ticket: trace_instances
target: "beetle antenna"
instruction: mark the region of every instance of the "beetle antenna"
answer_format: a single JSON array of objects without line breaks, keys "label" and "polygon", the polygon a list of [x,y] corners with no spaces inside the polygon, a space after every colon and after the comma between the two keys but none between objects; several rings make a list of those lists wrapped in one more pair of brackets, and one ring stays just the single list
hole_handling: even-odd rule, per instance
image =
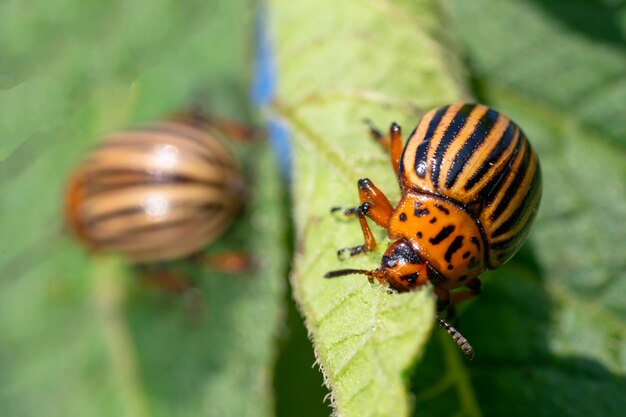
[{"label": "beetle antenna", "polygon": [[474,350],[465,337],[463,337],[461,333],[449,324],[442,318],[438,315],[436,315],[436,319],[439,325],[443,327],[453,339],[469,360],[472,360],[474,356]]},{"label": "beetle antenna", "polygon": [[324,278],[333,278],[347,275],[358,274],[362,274],[370,276],[372,275],[372,271],[360,269],[340,269],[342,270],[338,270],[327,272],[324,276]]}]

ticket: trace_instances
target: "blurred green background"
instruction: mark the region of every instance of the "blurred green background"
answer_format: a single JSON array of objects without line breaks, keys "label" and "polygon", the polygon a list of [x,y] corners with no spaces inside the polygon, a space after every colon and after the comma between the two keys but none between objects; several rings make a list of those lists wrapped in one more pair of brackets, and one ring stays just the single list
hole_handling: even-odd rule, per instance
[{"label": "blurred green background", "polygon": [[[63,186],[72,167],[104,133],[163,117],[197,99],[220,115],[263,126],[274,82],[282,76],[271,64],[271,46],[259,47],[260,33],[286,23],[272,20],[285,7],[285,2],[165,0],[105,1],[54,0],[50,1],[7,1],[0,3],[0,391],[0,416],[326,416],[331,409],[302,319],[293,302],[288,280],[295,243],[291,223],[289,187],[298,187],[279,175],[278,159],[287,152],[283,138],[273,138],[274,153],[265,145],[237,147],[256,192],[245,214],[211,252],[241,247],[263,261],[255,276],[228,277],[181,262],[174,266],[190,276],[205,296],[200,323],[188,320],[184,299],[139,286],[134,271],[117,260],[93,258],[64,234],[61,217]],[[514,0],[368,1],[398,19],[398,28],[418,19],[429,39],[440,46],[441,57],[470,95],[508,114],[524,128],[541,158],[545,184],[542,209],[528,244],[506,268],[485,274],[485,294],[462,310],[458,324],[478,352],[475,362],[450,362],[445,352],[446,335],[435,331],[410,379],[414,415],[454,415],[619,416],[626,407],[626,9],[624,0]],[[334,36],[353,24],[311,1],[301,1],[299,29]],[[376,51],[385,45],[369,44],[373,61],[354,63],[368,67],[377,82],[393,75],[377,73]],[[311,65],[311,78],[333,71],[333,59]],[[410,44],[395,53],[412,60]],[[416,103],[431,102],[415,90]],[[356,199],[356,193],[342,197],[342,202]],[[270,39],[279,45],[290,39]]]}]

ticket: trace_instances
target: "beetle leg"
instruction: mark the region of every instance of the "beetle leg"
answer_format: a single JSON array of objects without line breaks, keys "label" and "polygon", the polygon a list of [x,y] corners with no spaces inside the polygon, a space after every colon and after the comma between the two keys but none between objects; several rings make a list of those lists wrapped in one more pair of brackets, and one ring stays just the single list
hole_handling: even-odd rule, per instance
[{"label": "beetle leg", "polygon": [[257,141],[263,138],[267,134],[261,129],[255,128],[242,122],[219,116],[215,114],[211,114],[208,118],[210,124],[216,128],[219,131],[227,136],[227,137],[238,141],[251,142]]},{"label": "beetle leg", "polygon": [[[379,226],[387,229],[391,215],[394,210],[386,196],[368,179],[366,178],[358,181],[359,197],[362,204],[356,212],[360,217],[365,216],[369,217]],[[368,202],[368,206],[363,211],[362,208]],[[362,215],[358,211],[362,211]]]},{"label": "beetle leg", "polygon": [[191,260],[196,263],[204,266],[213,271],[235,275],[248,274],[254,271],[257,267],[255,260],[248,254],[244,252],[232,251],[210,254],[204,254],[202,253],[191,256]]},{"label": "beetle leg", "polygon": [[389,132],[390,140],[390,156],[393,167],[396,175],[398,174],[400,161],[402,153],[402,134],[400,126],[394,122],[391,124]]},{"label": "beetle leg", "polygon": [[246,142],[253,142],[262,139],[266,135],[264,131],[253,127],[241,122],[209,112],[202,107],[202,105],[196,103],[189,108],[180,111],[170,116],[169,120],[181,123],[204,131],[210,128],[212,128],[223,134],[232,140]]},{"label": "beetle leg", "polygon": [[389,136],[382,133],[374,124],[370,119],[364,119],[365,124],[368,126],[368,132],[371,138],[378,143],[388,152],[390,151],[390,140]]},{"label": "beetle leg", "polygon": [[340,211],[340,214],[346,217],[350,217],[356,215],[358,210],[358,207],[351,207],[347,208],[339,206],[335,206],[337,207],[332,207],[331,210],[330,210],[332,214],[339,213]]},{"label": "beetle leg", "polygon": [[140,282],[146,287],[154,288],[167,293],[174,294],[183,294],[185,291],[193,286],[185,274],[172,268],[164,264],[148,265],[142,264],[135,267],[137,269]]},{"label": "beetle leg", "polygon": [[376,241],[366,220],[366,216],[372,204],[365,202],[356,210],[363,234],[365,243],[354,247],[349,247],[338,250],[337,254],[340,259],[344,259],[344,254],[348,253],[350,258],[361,253],[375,250],[376,246]]},{"label": "beetle leg", "polygon": [[452,303],[457,304],[468,299],[470,299],[478,295],[482,292],[482,284],[479,278],[474,278],[465,285],[468,289],[468,290],[456,293],[452,295]]},{"label": "beetle leg", "polygon": [[389,219],[393,210],[393,208],[386,197],[370,180],[366,178],[358,181],[359,193],[361,204],[368,203],[369,207],[353,207],[347,208],[339,206],[333,207],[330,210],[332,214],[338,213],[347,217],[358,215],[360,210],[366,209],[365,214],[377,223],[380,227],[387,228]]},{"label": "beetle leg", "polygon": [[434,291],[437,296],[437,311],[442,311],[447,308],[450,316],[454,316],[455,312],[455,306],[461,302],[473,298],[481,293],[482,284],[479,278],[474,278],[465,285],[468,289],[468,290],[450,294],[450,291],[438,287],[434,287]]},{"label": "beetle leg", "polygon": [[143,287],[159,291],[174,296],[181,297],[183,301],[185,315],[191,322],[198,323],[203,319],[204,299],[202,291],[196,286],[193,283],[185,273],[176,269],[167,263],[161,264],[143,264],[135,266],[135,270],[139,281]]},{"label": "beetle leg", "polygon": [[400,160],[402,152],[402,137],[401,128],[396,122],[392,123],[387,134],[383,135],[381,131],[376,128],[370,120],[366,119],[365,121],[369,128],[369,132],[370,136],[384,148],[390,155],[391,162],[395,173],[398,174]]},{"label": "beetle leg", "polygon": [[341,259],[345,253],[349,253],[350,257],[361,253],[375,250],[376,246],[376,241],[367,222],[366,217],[370,218],[378,225],[386,229],[388,226],[389,220],[393,211],[393,208],[384,194],[368,179],[362,179],[358,181],[359,195],[362,204],[355,210],[348,209],[343,212],[348,215],[354,212],[358,217],[364,237],[365,244],[358,246],[340,249],[337,254]]}]

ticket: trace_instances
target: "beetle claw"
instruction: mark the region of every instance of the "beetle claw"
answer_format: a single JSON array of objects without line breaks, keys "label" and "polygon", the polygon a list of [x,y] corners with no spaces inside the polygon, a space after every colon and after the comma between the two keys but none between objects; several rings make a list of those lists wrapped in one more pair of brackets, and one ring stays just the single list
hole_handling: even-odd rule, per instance
[{"label": "beetle claw", "polygon": [[342,219],[347,217],[351,217],[358,214],[358,208],[356,207],[351,207],[347,208],[340,206],[335,206],[330,209],[331,214],[338,218]]},{"label": "beetle claw", "polygon": [[[343,261],[349,258],[365,252],[365,245],[360,245],[353,247],[349,247],[343,248],[337,251],[337,255],[340,260]],[[348,255],[345,254],[348,253]]]}]

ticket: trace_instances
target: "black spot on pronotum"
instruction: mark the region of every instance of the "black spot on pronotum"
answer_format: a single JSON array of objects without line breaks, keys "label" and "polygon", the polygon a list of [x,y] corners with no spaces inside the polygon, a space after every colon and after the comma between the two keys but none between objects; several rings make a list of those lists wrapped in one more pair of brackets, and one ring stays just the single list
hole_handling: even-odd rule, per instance
[{"label": "black spot on pronotum", "polygon": [[399,220],[403,222],[407,220],[407,216],[406,213],[401,213],[399,216]]},{"label": "black spot on pronotum", "polygon": [[429,223],[434,224],[437,220],[436,216],[435,218],[434,216],[429,222]]},{"label": "black spot on pronotum", "polygon": [[412,247],[407,244],[402,243],[395,246],[393,251],[392,258],[398,260],[399,262],[411,264],[417,264],[422,261],[418,253],[414,251]]},{"label": "black spot on pronotum", "polygon": [[422,208],[416,208],[414,211],[414,215],[417,217],[421,217],[429,214],[430,213],[428,209],[429,208],[420,209]]},{"label": "black spot on pronotum", "polygon": [[444,240],[449,237],[451,233],[455,230],[455,226],[454,225],[450,225],[442,228],[440,232],[433,238],[428,239],[432,244],[436,245],[440,243]]},{"label": "black spot on pronotum", "polygon": [[434,206],[440,211],[446,214],[450,214],[449,210],[445,207],[439,204],[435,204]]},{"label": "black spot on pronotum", "polygon": [[470,255],[471,254],[468,250],[467,252],[465,252],[462,256],[463,259],[467,259]]},{"label": "black spot on pronotum", "polygon": [[466,275],[462,275],[464,276],[459,277],[458,281],[461,282],[465,282],[468,278],[470,276]]},{"label": "black spot on pronotum", "polygon": [[421,239],[423,236],[422,232],[417,232],[416,235],[418,239]]},{"label": "black spot on pronotum", "polygon": [[471,243],[475,245],[479,251],[480,249],[480,243],[477,237],[476,238],[475,236],[470,238]]},{"label": "black spot on pronotum", "polygon": [[454,268],[453,265],[449,264],[447,268],[448,270],[452,270]]},{"label": "black spot on pronotum", "polygon": [[477,260],[473,257],[471,257],[468,265],[470,269],[474,269],[478,264]]},{"label": "black spot on pronotum", "polygon": [[462,235],[458,235],[460,236],[456,236],[452,243],[449,246],[444,256],[444,257],[447,262],[451,262],[452,255],[462,247],[464,238]]}]

